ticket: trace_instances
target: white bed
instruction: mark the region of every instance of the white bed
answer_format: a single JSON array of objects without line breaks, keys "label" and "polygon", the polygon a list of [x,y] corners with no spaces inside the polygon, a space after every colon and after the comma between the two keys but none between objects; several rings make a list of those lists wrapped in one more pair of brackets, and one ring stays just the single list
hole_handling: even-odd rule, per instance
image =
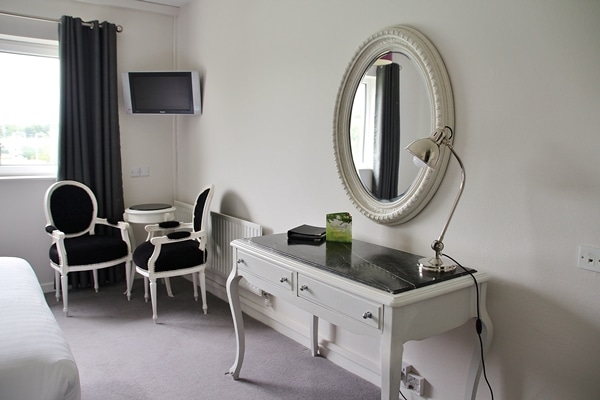
[{"label": "white bed", "polygon": [[27,261],[12,257],[0,257],[0,400],[77,400],[81,399],[79,373],[69,345],[46,302],[35,273]]}]

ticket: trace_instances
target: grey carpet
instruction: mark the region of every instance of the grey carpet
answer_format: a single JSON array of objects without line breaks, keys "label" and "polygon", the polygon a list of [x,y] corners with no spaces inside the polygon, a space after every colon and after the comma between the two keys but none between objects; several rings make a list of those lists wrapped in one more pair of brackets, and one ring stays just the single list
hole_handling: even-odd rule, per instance
[{"label": "grey carpet", "polygon": [[221,399],[268,400],[272,399],[365,400],[380,398],[380,388],[320,357],[312,357],[309,350],[303,346],[244,314],[246,333],[246,353],[239,380],[235,381],[225,373],[233,364],[236,346],[233,325],[228,304],[215,296],[208,294],[208,315],[202,314],[201,303],[193,300],[191,282],[181,278],[172,278],[174,298],[168,298],[164,285],[159,287],[158,310],[158,325],[152,322],[151,304],[143,301],[143,280],[135,280],[132,300],[128,302],[123,294],[125,284],[103,287],[98,294],[92,289],[70,291],[69,296],[70,317],[63,316],[61,303],[57,303],[52,292],[45,296],[69,342],[80,371],[83,400],[138,400]]}]

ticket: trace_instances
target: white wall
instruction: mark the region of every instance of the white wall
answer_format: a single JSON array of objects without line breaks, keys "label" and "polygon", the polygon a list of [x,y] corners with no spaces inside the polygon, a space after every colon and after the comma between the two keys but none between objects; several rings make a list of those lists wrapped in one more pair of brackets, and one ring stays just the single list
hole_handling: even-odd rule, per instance
[{"label": "white wall", "polygon": [[[508,0],[503,2],[384,0],[307,0],[302,2],[262,0],[196,0],[182,9],[178,22],[178,66],[202,70],[204,111],[201,117],[180,121],[178,132],[178,198],[192,199],[200,187],[210,181],[217,186],[212,208],[258,222],[269,232],[281,232],[301,223],[322,225],[326,212],[352,211],[355,238],[425,255],[447,215],[459,181],[454,162],[432,203],[414,220],[396,227],[379,226],[360,215],[347,199],[337,175],[332,148],[333,109],[340,80],[355,50],[368,36],[387,25],[404,24],[417,28],[432,40],[443,57],[453,85],[456,109],[456,148],[467,169],[467,186],[445,240],[446,251],[467,265],[491,274],[488,307],[495,326],[495,338],[487,359],[489,377],[498,399],[593,399],[600,393],[600,301],[600,274],[576,268],[579,244],[600,245],[600,177],[596,165],[600,139],[597,130],[600,52],[600,3],[594,0],[562,1]],[[407,344],[405,356],[429,382],[428,399],[460,399],[475,338],[471,325],[427,340]],[[377,343],[324,327],[321,335],[333,335],[336,344],[358,353],[357,357],[376,364]],[[485,387],[481,385],[478,399],[490,398]]]},{"label": "white wall", "polygon": [[[174,35],[175,17],[164,14],[111,7],[102,7],[71,0],[1,0],[0,11],[24,14],[43,18],[58,19],[64,14],[88,20],[108,21],[123,26],[124,30],[118,34],[118,71],[172,69],[174,65]],[[130,115],[120,112],[121,143],[125,205],[153,202],[173,202],[174,153],[174,123],[176,116],[148,116]],[[43,194],[54,180],[48,179],[38,179],[26,181],[0,178],[0,237],[0,256],[19,256],[28,260],[33,266],[45,291],[52,288],[53,272],[48,264],[47,257],[50,239],[44,232]],[[57,40],[58,25],[54,23],[27,20],[13,17],[0,16],[0,34],[23,35]],[[150,166],[150,176],[145,178],[130,178],[129,171],[131,166]],[[136,226],[135,233],[139,239],[143,238],[143,229]],[[18,227],[18,235],[13,234]],[[122,105],[122,92],[119,99]]]},{"label": "white wall", "polygon": [[[347,210],[354,214],[354,237],[403,250],[428,255],[430,242],[438,234],[458,185],[454,163],[433,202],[414,220],[396,227],[377,226],[354,210],[339,181],[333,159],[331,126],[338,84],[353,53],[368,36],[387,25],[404,24],[418,28],[434,42],[443,57],[453,85],[456,109],[456,147],[467,168],[467,187],[445,240],[447,252],[467,264],[492,275],[487,306],[495,323],[495,338],[487,358],[489,377],[498,399],[593,399],[600,391],[599,306],[600,274],[576,268],[578,244],[600,245],[599,215],[600,179],[595,163],[600,138],[593,126],[598,108],[600,49],[600,3],[594,0],[561,1],[509,0],[502,2],[383,0],[308,0],[301,2],[262,0],[196,0],[178,16],[178,68],[198,68],[203,74],[204,113],[199,118],[120,116],[126,205],[149,201],[169,201],[174,197],[191,202],[202,185],[212,181],[217,188],[212,208],[263,224],[268,232],[281,232],[301,223],[322,224],[324,213]],[[0,9],[53,18],[66,14],[114,22],[126,28],[119,36],[119,70],[172,68],[174,17],[65,0],[1,0]],[[42,283],[52,280],[46,263],[47,239],[43,233],[42,196],[50,181],[0,181],[0,255],[19,255],[31,261]],[[429,382],[428,399],[460,399],[474,337],[470,326],[437,337],[407,344],[405,356]],[[366,368],[376,368],[378,343],[324,326],[320,333],[366,364]],[[129,178],[127,172],[132,165],[150,165],[151,178]],[[173,182],[172,134],[177,121],[177,182]],[[490,398],[482,385],[478,398]],[[2,18],[0,32],[10,26]],[[276,311],[288,309],[275,301]]]}]

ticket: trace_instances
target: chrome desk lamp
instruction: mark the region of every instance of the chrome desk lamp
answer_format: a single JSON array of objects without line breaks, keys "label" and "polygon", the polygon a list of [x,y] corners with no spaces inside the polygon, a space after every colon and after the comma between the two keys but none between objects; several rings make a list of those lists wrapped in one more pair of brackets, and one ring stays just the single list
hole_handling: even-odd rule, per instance
[{"label": "chrome desk lamp", "polygon": [[446,125],[444,128],[436,129],[430,137],[416,140],[406,147],[406,150],[414,156],[415,164],[420,167],[425,167],[435,169],[440,157],[440,146],[443,145],[447,146],[458,162],[461,170],[461,181],[459,190],[448,218],[437,240],[432,243],[431,247],[435,252],[434,258],[421,258],[418,263],[419,267],[427,271],[444,272],[452,271],[456,269],[457,265],[448,258],[442,256],[442,251],[444,247],[443,239],[451,219],[453,215],[464,188],[465,178],[465,170],[462,162],[454,150],[452,145],[449,140],[453,135],[453,129]]}]

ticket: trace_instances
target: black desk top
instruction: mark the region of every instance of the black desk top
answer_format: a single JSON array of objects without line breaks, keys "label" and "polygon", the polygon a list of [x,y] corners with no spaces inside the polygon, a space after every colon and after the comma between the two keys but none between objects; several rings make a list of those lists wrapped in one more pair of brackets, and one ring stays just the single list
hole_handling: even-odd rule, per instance
[{"label": "black desk top", "polygon": [[[453,271],[447,272],[429,272],[420,269],[417,263],[421,256],[392,249],[353,239],[352,243],[323,242],[318,244],[298,242],[289,242],[286,233],[256,237],[242,240],[254,243],[270,251],[293,258],[297,260],[369,286],[378,289],[394,294],[422,287],[468,274],[460,267]],[[471,273],[476,271],[470,268]]]}]

